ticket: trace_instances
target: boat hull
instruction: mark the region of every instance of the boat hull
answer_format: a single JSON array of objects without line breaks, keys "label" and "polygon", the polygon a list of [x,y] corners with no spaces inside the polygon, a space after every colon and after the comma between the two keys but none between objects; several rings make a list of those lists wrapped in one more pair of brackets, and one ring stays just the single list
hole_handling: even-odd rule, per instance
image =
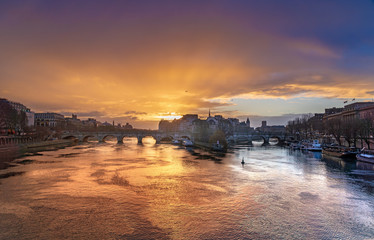
[{"label": "boat hull", "polygon": [[357,160],[362,162],[374,164],[374,158],[370,158],[362,156],[361,154],[357,154],[356,156]]},{"label": "boat hull", "polygon": [[320,152],[323,150],[320,148],[307,148],[308,151],[316,152]]},{"label": "boat hull", "polygon": [[357,154],[358,153],[348,152],[342,152],[330,151],[323,149],[322,152],[322,154],[326,155],[331,156],[347,159],[355,159]]}]

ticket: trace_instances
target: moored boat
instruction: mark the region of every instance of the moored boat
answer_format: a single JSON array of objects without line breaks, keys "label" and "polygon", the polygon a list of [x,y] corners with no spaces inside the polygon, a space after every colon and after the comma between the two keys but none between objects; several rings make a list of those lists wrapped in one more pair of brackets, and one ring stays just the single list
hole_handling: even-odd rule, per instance
[{"label": "moored boat", "polygon": [[322,154],[337,157],[347,159],[355,159],[357,154],[360,152],[355,148],[350,148],[342,146],[327,146],[322,149]]},{"label": "moored boat", "polygon": [[313,140],[312,144],[306,146],[306,149],[309,151],[318,151],[318,152],[322,151],[322,149],[321,145],[318,140]]},{"label": "moored boat", "polygon": [[374,150],[369,150],[363,149],[360,153],[356,155],[357,160],[363,162],[374,164]]},{"label": "moored boat", "polygon": [[173,139],[175,140],[172,140],[172,144],[176,145],[180,145],[181,144],[181,140],[177,139]]},{"label": "moored boat", "polygon": [[210,148],[214,151],[221,152],[226,152],[226,148],[221,144],[220,143],[218,140],[217,143],[212,144],[212,148]]},{"label": "moored boat", "polygon": [[190,147],[194,146],[193,142],[191,140],[187,139],[183,139],[182,144],[182,145],[186,147]]},{"label": "moored boat", "polygon": [[292,142],[289,146],[289,148],[295,150],[299,150],[301,148],[301,144],[297,142],[293,143]]}]

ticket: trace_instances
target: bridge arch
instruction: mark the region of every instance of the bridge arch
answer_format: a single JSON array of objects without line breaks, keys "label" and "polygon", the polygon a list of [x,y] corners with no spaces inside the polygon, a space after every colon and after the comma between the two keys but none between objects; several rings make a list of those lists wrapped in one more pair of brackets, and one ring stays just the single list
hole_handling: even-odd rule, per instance
[{"label": "bridge arch", "polygon": [[73,135],[69,135],[62,138],[64,139],[68,139],[76,141],[76,142],[79,141],[79,138]]},{"label": "bridge arch", "polygon": [[273,138],[274,138],[278,140],[277,146],[278,145],[284,143],[285,139],[285,137],[280,135],[273,135],[268,139]]},{"label": "bridge arch", "polygon": [[269,138],[269,144],[271,141],[270,140],[272,139],[276,139],[277,141],[276,145],[280,144],[282,140],[281,137],[274,135],[275,136],[270,136]]},{"label": "bridge arch", "polygon": [[99,142],[105,142],[107,138],[112,137],[112,138],[116,138],[117,140],[117,136],[114,135],[116,134],[107,134],[103,135],[100,139],[99,137]]},{"label": "bridge arch", "polygon": [[136,144],[138,141],[138,136],[133,134],[124,134],[126,135],[121,135],[117,137],[118,143],[125,143],[123,142],[129,143],[134,142],[134,139],[136,139]]},{"label": "bridge arch", "polygon": [[98,136],[91,135],[87,135],[82,138],[82,142],[88,142],[89,138],[94,138],[98,141],[100,140],[96,137]]},{"label": "bridge arch", "polygon": [[169,135],[170,136],[161,136],[159,137],[160,141],[170,142],[170,141],[174,140],[174,137]]},{"label": "bridge arch", "polygon": [[233,137],[229,137],[228,136],[227,141],[235,143],[244,144],[252,144],[252,136],[250,135],[237,135]]},{"label": "bridge arch", "polygon": [[261,135],[253,135],[252,138],[252,143],[254,142],[261,141],[262,139],[263,143],[261,144],[268,144],[269,142],[269,138],[267,136]]},{"label": "bridge arch", "polygon": [[142,144],[144,143],[149,144],[153,144],[152,141],[153,140],[150,140],[145,142],[142,140],[147,139],[151,139],[151,138],[155,141],[154,144],[159,143],[161,141],[161,137],[153,135],[144,135],[142,136],[138,136],[138,143]]}]

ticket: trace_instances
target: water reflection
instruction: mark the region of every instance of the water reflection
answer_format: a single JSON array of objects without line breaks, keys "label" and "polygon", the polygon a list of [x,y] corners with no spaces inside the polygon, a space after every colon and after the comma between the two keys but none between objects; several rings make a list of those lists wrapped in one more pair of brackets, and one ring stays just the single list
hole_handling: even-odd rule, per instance
[{"label": "water reflection", "polygon": [[142,139],[142,143],[145,145],[154,145],[156,144],[156,140],[152,137],[147,137],[149,136],[145,137]]},{"label": "water reflection", "polygon": [[[362,239],[374,237],[373,173],[361,169],[353,163],[348,163],[333,159],[322,158],[320,153],[294,151],[270,145],[238,146],[225,153],[211,153],[198,149],[155,143],[154,138],[144,138],[142,144],[137,144],[137,139],[124,139],[123,144],[107,141],[103,143],[91,142],[76,146],[17,159],[15,166],[1,171],[0,188],[0,239],[61,238],[129,239],[331,239]],[[246,164],[240,164],[244,157]]]}]

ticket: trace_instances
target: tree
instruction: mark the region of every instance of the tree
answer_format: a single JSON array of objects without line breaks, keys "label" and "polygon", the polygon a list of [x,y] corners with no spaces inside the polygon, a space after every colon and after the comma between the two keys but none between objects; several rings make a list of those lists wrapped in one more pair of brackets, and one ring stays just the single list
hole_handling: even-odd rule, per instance
[{"label": "tree", "polygon": [[0,128],[16,131],[22,131],[26,128],[27,124],[27,117],[25,112],[21,111],[17,111],[16,109],[12,108],[10,104],[8,102],[4,101],[0,101]]},{"label": "tree", "polygon": [[308,119],[306,115],[303,115],[301,119],[301,129],[304,135],[304,139],[307,139],[308,137],[309,128]]},{"label": "tree", "polygon": [[341,139],[343,130],[342,121],[340,118],[332,118],[334,119],[327,120],[325,123],[325,128],[328,134],[331,134],[335,138],[339,145],[343,145],[341,143]]},{"label": "tree", "polygon": [[365,118],[359,121],[362,123],[360,125],[359,134],[362,140],[364,140],[367,145],[368,149],[372,149],[370,147],[370,141],[371,137],[374,133],[374,127],[373,120],[369,118]]},{"label": "tree", "polygon": [[354,147],[358,146],[357,145],[357,141],[362,132],[362,120],[358,119],[354,118],[356,119],[352,119],[345,121],[343,121],[342,126],[342,134],[344,138],[347,142],[349,146],[349,147],[353,144]]},{"label": "tree", "polygon": [[203,142],[208,142],[209,140],[209,124],[205,121],[199,119],[194,121],[194,128],[193,135],[195,140]]},{"label": "tree", "polygon": [[355,147],[357,147],[357,141],[359,137],[360,134],[359,134],[361,126],[361,120],[359,119],[353,119],[351,122],[351,134],[354,148]]},{"label": "tree", "polygon": [[211,143],[217,143],[218,140],[219,142],[223,147],[223,148],[227,148],[227,142],[225,133],[221,130],[217,130],[214,134],[210,136],[209,141]]},{"label": "tree", "polygon": [[349,121],[343,121],[341,125],[342,129],[342,135],[346,142],[347,142],[349,147],[351,146],[352,141],[352,137],[351,122]]}]

